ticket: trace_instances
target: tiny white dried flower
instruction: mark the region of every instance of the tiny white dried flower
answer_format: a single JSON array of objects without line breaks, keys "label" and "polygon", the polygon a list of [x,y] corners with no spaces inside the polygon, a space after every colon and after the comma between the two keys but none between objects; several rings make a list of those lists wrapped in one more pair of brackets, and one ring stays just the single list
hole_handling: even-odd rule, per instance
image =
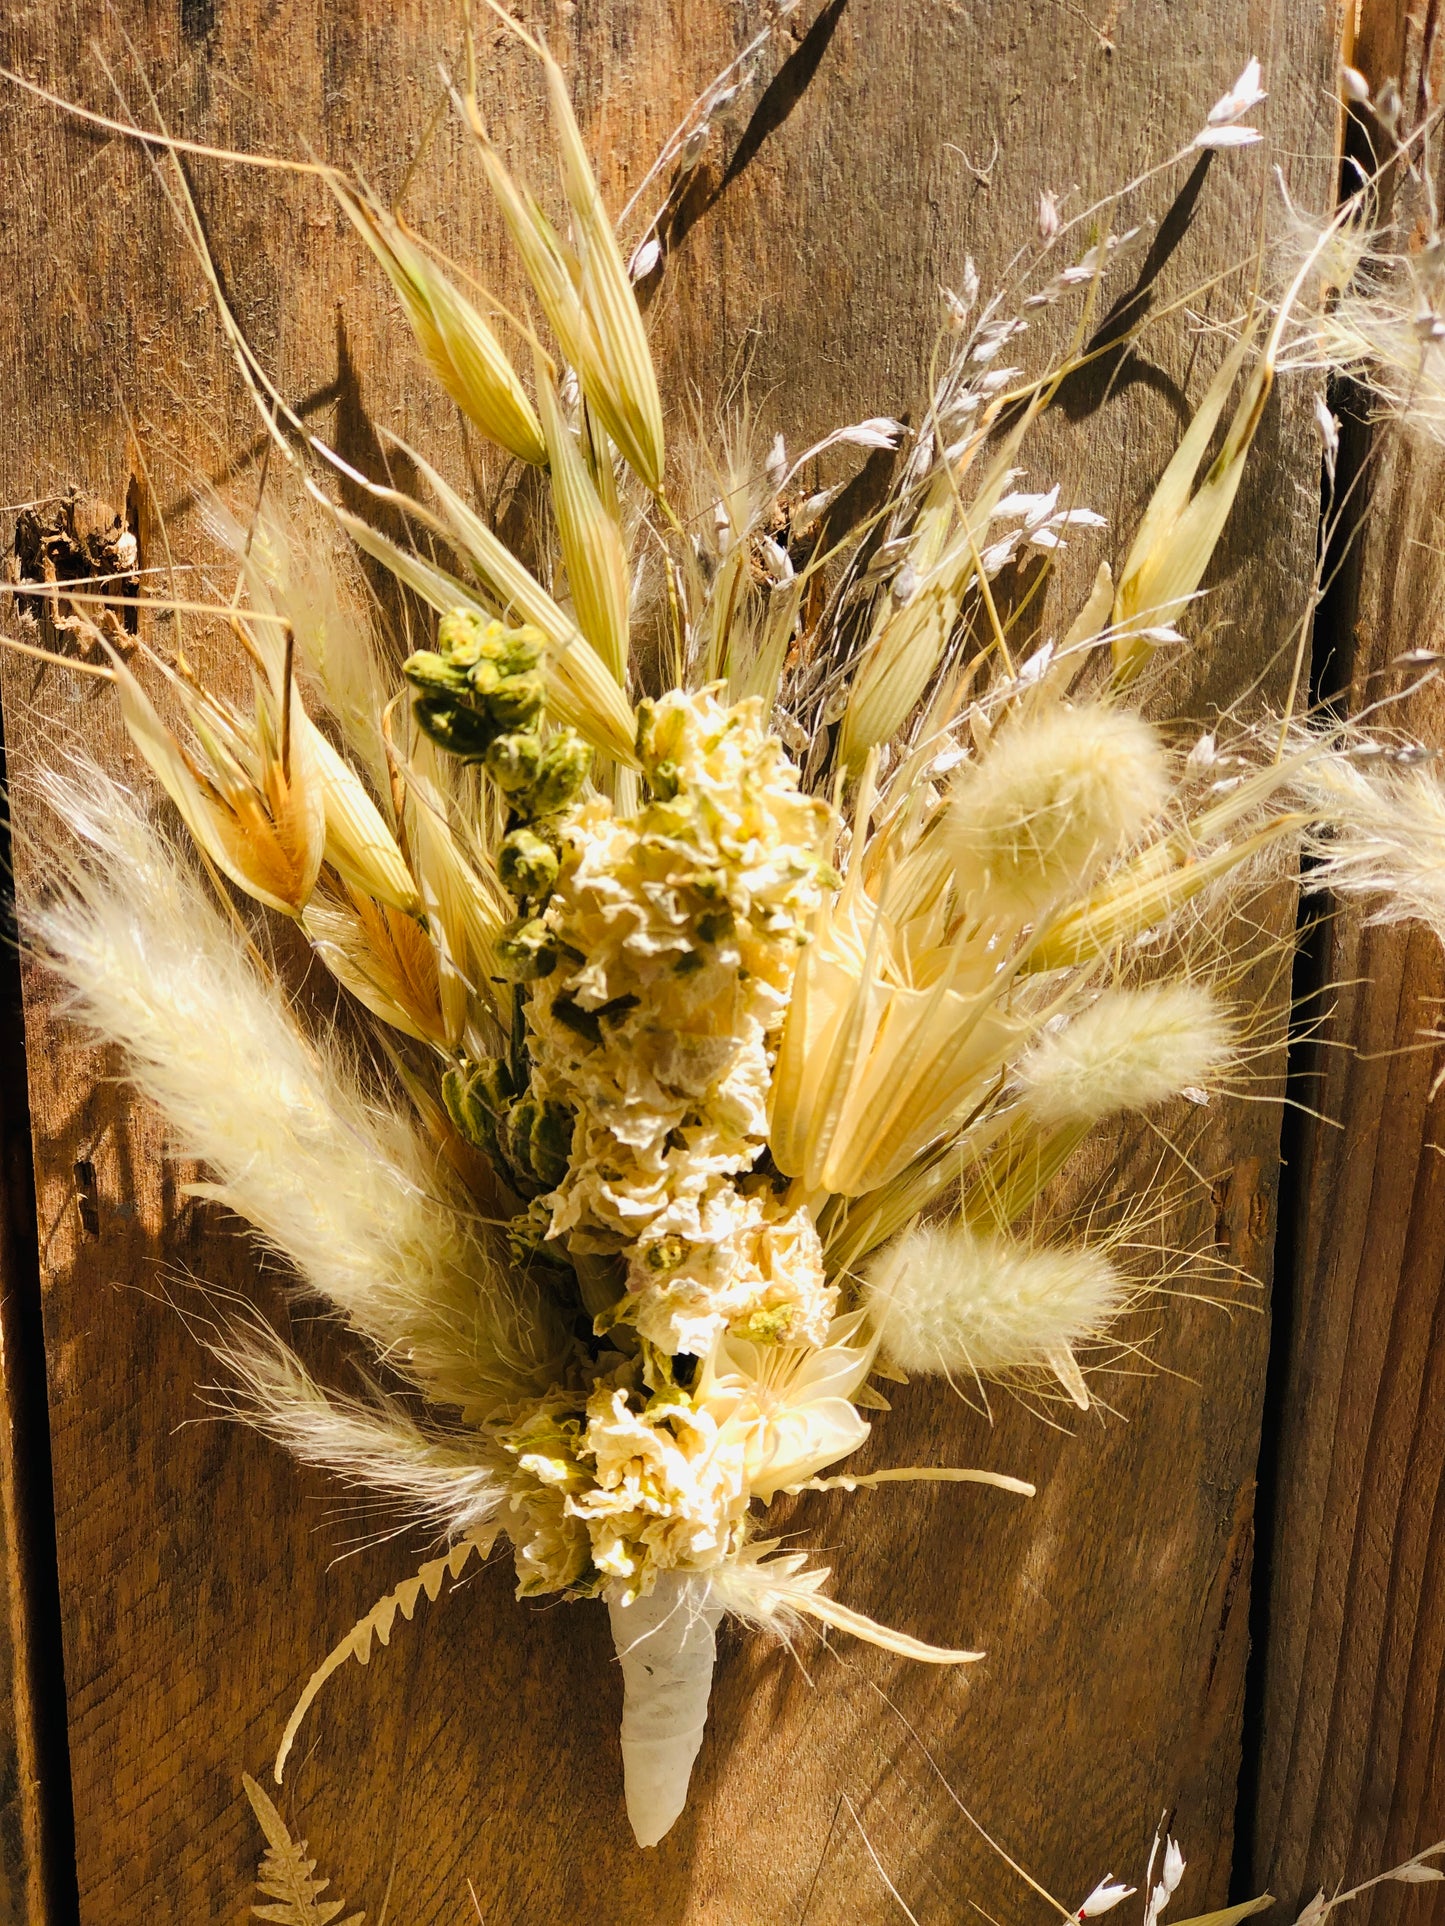
[{"label": "tiny white dried flower", "polygon": [[1073,286],[1093,279],[1103,261],[1138,235],[1140,229],[1136,226],[1117,236],[1112,236],[1090,248],[1078,262],[1062,270],[1057,278],[1060,286]]},{"label": "tiny white dried flower", "polygon": [[1207,115],[1207,125],[1216,127],[1236,121],[1267,97],[1261,85],[1261,68],[1257,58],[1252,56],[1231,89],[1216,102]]},{"label": "tiny white dried flower", "polygon": [[1198,150],[1217,150],[1242,147],[1259,143],[1264,137],[1257,129],[1233,124],[1203,129],[1195,138],[1192,144]]},{"label": "tiny white dried flower", "polygon": [[839,431],[835,439],[840,443],[876,449],[891,449],[896,447],[906,433],[905,424],[891,418],[880,417],[868,419]]},{"label": "tiny white dried flower", "polygon": [[1008,366],[1003,368],[991,369],[978,380],[977,389],[980,395],[992,394],[1000,391],[1023,372],[1019,366]]},{"label": "tiny white dried flower", "polygon": [[1191,749],[1186,760],[1185,768],[1187,773],[1192,775],[1214,766],[1218,759],[1215,738],[1212,733],[1204,733]]},{"label": "tiny white dried flower", "polygon": [[778,584],[783,584],[794,579],[795,570],[786,549],[770,537],[765,536],[760,539],[758,546],[764,565],[773,581]]},{"label": "tiny white dried flower", "polygon": [[891,592],[896,603],[900,606],[906,605],[913,597],[917,591],[919,578],[917,568],[911,560],[906,561],[893,580]]},{"label": "tiny white dried flower", "polygon": [[1321,438],[1324,467],[1329,487],[1333,490],[1336,480],[1337,464],[1339,445],[1339,423],[1321,397],[1316,396],[1314,407],[1316,426]]},{"label": "tiny white dried flower", "polygon": [[1322,1888],[1307,1904],[1296,1921],[1296,1926],[1320,1926],[1329,1909],[1329,1904]]},{"label": "tiny white dried flower", "polygon": [[1079,1920],[1094,1918],[1111,1910],[1125,1899],[1134,1895],[1137,1889],[1131,1886],[1114,1882],[1111,1875],[1106,1875],[1086,1898],[1078,1910]]},{"label": "tiny white dried flower", "polygon": [[1027,529],[1036,528],[1047,520],[1056,506],[1061,487],[1056,484],[1046,493],[1013,492],[1001,498],[993,510],[991,519],[1023,518]]},{"label": "tiny white dried flower", "polygon": [[995,358],[1009,339],[1014,335],[1025,330],[1028,324],[1017,318],[1008,321],[998,322],[980,330],[977,342],[970,358],[976,364],[983,365]]},{"label": "tiny white dried flower", "polygon": [[1341,68],[1341,89],[1344,96],[1348,101],[1358,104],[1364,104],[1369,101],[1371,93],[1368,79],[1357,69],[1347,64]]},{"label": "tiny white dried flower", "polygon": [[628,264],[629,278],[634,282],[644,280],[654,271],[661,259],[662,252],[661,243],[653,234],[644,239],[634,252]]},{"label": "tiny white dried flower", "polygon": [[1314,416],[1324,451],[1328,469],[1332,479],[1339,445],[1339,423],[1321,396],[1316,396],[1314,403]]},{"label": "tiny white dried flower", "polygon": [[1181,1882],[1186,1863],[1181,1850],[1176,1841],[1171,1836],[1167,1841],[1161,1876],[1161,1880],[1167,1894],[1172,1896]]},{"label": "tiny white dried flower", "polygon": [[784,435],[780,432],[774,437],[766,462],[766,471],[769,483],[775,493],[781,491],[787,479],[788,467]]},{"label": "tiny white dried flower", "polygon": [[1445,1880],[1445,1871],[1418,1861],[1412,1861],[1402,1866],[1392,1874],[1386,1876],[1405,1883],[1426,1883]]},{"label": "tiny white dried flower", "polygon": [[1057,236],[1061,224],[1055,195],[1049,189],[1040,192],[1038,212],[1038,226],[1041,239],[1047,245]]},{"label": "tiny white dried flower", "polygon": [[1016,680],[1020,685],[1029,686],[1040,681],[1053,660],[1055,649],[1053,641],[1049,639],[1020,665]]},{"label": "tiny white dried flower", "polygon": [[1023,530],[1015,530],[999,541],[984,548],[979,557],[984,574],[990,578],[998,574],[1012,559],[1022,539]]},{"label": "tiny white dried flower", "polygon": [[946,324],[950,332],[957,334],[962,333],[967,324],[971,306],[958,294],[946,286],[942,291],[946,312]]}]

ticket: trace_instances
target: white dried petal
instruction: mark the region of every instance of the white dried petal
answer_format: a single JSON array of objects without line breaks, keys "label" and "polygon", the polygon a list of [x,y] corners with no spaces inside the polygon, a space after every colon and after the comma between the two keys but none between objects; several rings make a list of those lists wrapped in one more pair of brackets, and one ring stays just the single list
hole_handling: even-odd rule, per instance
[{"label": "white dried petal", "polygon": [[1264,138],[1257,129],[1238,125],[1226,125],[1207,128],[1195,136],[1192,146],[1201,150],[1218,150],[1243,147],[1256,144]]},{"label": "white dried petal", "polygon": [[629,278],[635,282],[646,279],[660,263],[662,252],[661,244],[656,236],[647,236],[634,252],[628,264]]},{"label": "white dried petal", "polygon": [[1096,1917],[1111,1910],[1125,1899],[1134,1895],[1137,1888],[1114,1882],[1111,1875],[1106,1875],[1087,1897],[1078,1910],[1078,1917],[1082,1920]]},{"label": "white dried petal", "polygon": [[1207,125],[1217,127],[1234,121],[1268,97],[1261,85],[1261,68],[1257,58],[1252,56],[1230,90],[1217,101],[1207,115]]}]

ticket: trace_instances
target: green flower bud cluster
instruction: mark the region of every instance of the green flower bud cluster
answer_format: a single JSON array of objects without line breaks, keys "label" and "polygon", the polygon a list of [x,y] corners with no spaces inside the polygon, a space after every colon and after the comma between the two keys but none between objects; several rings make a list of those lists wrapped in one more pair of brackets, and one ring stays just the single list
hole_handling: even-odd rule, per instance
[{"label": "green flower bud cluster", "polygon": [[442,1095],[448,1113],[460,1134],[499,1166],[523,1196],[530,1197],[557,1187],[567,1170],[574,1118],[566,1105],[519,1092],[506,1062],[500,1059],[488,1059],[473,1067],[448,1069],[442,1080]]},{"label": "green flower bud cluster", "polygon": [[458,609],[443,617],[438,625],[437,650],[417,651],[403,665],[403,673],[417,692],[412,707],[418,725],[442,747],[468,760],[483,760],[497,738],[509,732],[534,728],[542,713],[546,693],[540,667],[546,641],[539,629],[529,626],[512,629],[474,612]]},{"label": "green flower bud cluster", "polygon": [[497,956],[504,970],[518,982],[548,975],[556,963],[555,944],[540,918],[561,867],[556,817],[578,797],[590,771],[591,751],[570,727],[557,729],[544,741],[541,731],[546,694],[540,668],[546,638],[533,626],[509,629],[472,611],[454,610],[438,623],[437,650],[415,652],[403,668],[416,693],[413,706],[418,726],[443,747],[469,761],[481,761],[508,804],[512,823],[497,852],[499,880],[518,901],[520,914],[498,939]]}]

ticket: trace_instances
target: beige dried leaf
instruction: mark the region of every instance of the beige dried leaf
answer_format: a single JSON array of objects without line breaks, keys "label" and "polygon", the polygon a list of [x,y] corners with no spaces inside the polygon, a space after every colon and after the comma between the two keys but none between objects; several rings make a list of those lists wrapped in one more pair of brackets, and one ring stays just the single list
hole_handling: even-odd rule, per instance
[{"label": "beige dried leaf", "polygon": [[582,633],[604,661],[620,687],[626,688],[629,646],[627,557],[620,525],[600,495],[580,449],[565,421],[548,375],[538,371],[539,406],[550,459],[552,497],[573,605]]}]

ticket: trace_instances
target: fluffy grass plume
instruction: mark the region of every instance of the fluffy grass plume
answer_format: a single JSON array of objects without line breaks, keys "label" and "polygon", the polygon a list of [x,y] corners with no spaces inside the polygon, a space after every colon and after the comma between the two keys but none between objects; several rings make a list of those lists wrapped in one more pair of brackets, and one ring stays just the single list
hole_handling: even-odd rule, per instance
[{"label": "fluffy grass plume", "polygon": [[986,1236],[957,1225],[920,1225],[902,1235],[872,1267],[865,1292],[885,1356],[909,1373],[988,1378],[1034,1367],[1056,1369],[1063,1352],[1102,1333],[1122,1306],[1129,1288],[1104,1255],[1087,1248],[1031,1248],[1019,1242]]},{"label": "fluffy grass plume", "polygon": [[1077,889],[1145,828],[1163,807],[1170,790],[1165,754],[1153,728],[1137,714],[1100,705],[1043,709],[999,731],[985,753],[959,771],[942,825],[942,843],[956,867],[959,893],[1030,918],[1068,889]]},{"label": "fluffy grass plume", "polygon": [[1206,1089],[1232,1055],[1233,1037],[1228,1018],[1209,989],[1183,980],[1142,987],[1107,990],[1070,1022],[1045,1033],[1017,1064],[1015,1073],[1029,1111],[1044,1126],[1093,1121],[1115,1114],[1145,1110],[1186,1090]]},{"label": "fluffy grass plume", "polygon": [[341,1047],[304,1038],[278,986],[259,972],[241,932],[227,920],[172,840],[150,822],[130,792],[92,765],[44,779],[44,796],[90,854],[70,863],[63,887],[29,915],[29,934],[72,990],[74,1013],[124,1050],[132,1080],[163,1112],[182,1148],[208,1164],[217,1180],[200,1188],[242,1216],[390,1362],[442,1403],[470,1410],[505,1401],[547,1367],[547,1341],[484,1246],[477,1225],[456,1202],[437,1154],[404,1109],[362,1089]]}]

